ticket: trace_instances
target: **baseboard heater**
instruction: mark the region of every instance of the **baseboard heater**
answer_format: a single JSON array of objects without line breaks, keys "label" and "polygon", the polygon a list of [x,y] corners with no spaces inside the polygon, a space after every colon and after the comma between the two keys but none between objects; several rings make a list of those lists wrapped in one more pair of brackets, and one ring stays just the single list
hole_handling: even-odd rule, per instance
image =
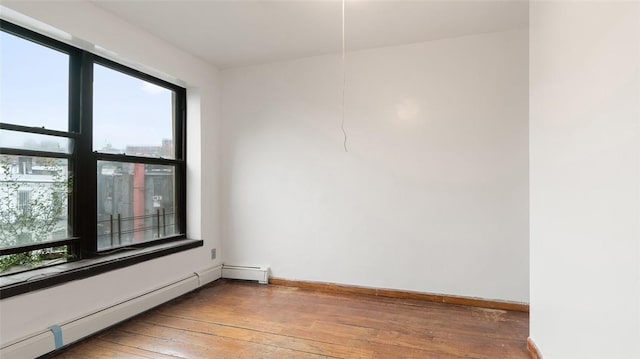
[{"label": "baseboard heater", "polygon": [[256,281],[262,284],[268,284],[269,276],[269,271],[267,267],[260,267],[240,266],[223,264],[222,269],[222,278],[245,280]]},{"label": "baseboard heater", "polygon": [[222,273],[222,266],[217,266],[202,271],[150,291],[143,293],[124,301],[66,322],[53,325],[48,329],[4,345],[0,349],[0,357],[4,359],[11,359],[34,358],[46,354],[63,346],[73,343],[94,333],[109,327],[196,289],[221,277]]}]

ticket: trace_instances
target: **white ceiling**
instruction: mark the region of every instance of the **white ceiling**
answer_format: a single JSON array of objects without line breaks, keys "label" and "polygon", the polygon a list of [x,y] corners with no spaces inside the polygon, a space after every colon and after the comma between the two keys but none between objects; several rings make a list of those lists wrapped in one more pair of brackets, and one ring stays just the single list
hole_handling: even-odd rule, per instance
[{"label": "white ceiling", "polygon": [[[93,0],[94,4],[140,27],[162,39],[221,68],[283,60],[338,52],[341,48],[341,18],[342,4],[340,0],[275,1],[271,0],[239,1],[111,1]],[[384,1],[346,0],[346,50],[354,50],[420,42],[438,39],[498,31],[528,26],[528,2],[516,0],[489,1],[485,0],[468,1],[442,0]]]}]

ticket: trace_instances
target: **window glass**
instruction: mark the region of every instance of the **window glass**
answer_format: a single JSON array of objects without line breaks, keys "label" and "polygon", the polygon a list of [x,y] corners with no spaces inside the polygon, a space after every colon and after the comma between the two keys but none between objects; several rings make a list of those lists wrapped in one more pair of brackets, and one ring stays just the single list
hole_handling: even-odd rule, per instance
[{"label": "window glass", "polygon": [[0,122],[35,127],[64,131],[68,131],[69,125],[68,111],[69,79],[69,55],[4,32],[0,32]]},{"label": "window glass", "polygon": [[68,215],[69,192],[71,188],[68,172],[68,161],[64,159],[45,158],[37,157],[0,155],[0,248],[28,245],[66,238],[70,235]]},{"label": "window glass", "polygon": [[73,140],[68,138],[62,137],[30,133],[0,129],[0,142],[2,147],[10,148],[62,153],[71,153],[73,149]]},{"label": "window glass", "polygon": [[174,158],[174,92],[170,90],[95,63],[94,67],[93,140],[93,150],[100,152],[152,157]]},{"label": "window glass", "polygon": [[174,166],[104,161],[98,161],[98,196],[97,200],[98,214],[97,220],[98,250],[101,250],[148,241],[173,235],[179,232],[176,223],[177,216],[174,190],[175,186],[175,171]]}]

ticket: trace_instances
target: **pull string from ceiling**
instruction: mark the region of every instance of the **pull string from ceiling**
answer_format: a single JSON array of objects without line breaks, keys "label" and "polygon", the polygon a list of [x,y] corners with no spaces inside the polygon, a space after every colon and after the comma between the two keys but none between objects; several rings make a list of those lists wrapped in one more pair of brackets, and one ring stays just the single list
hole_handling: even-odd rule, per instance
[{"label": "pull string from ceiling", "polygon": [[342,73],[342,97],[341,120],[341,129],[344,137],[343,146],[345,152],[348,152],[347,141],[347,134],[345,128],[345,99],[346,77],[345,54],[345,1],[347,0],[342,0],[342,61],[341,65]]}]

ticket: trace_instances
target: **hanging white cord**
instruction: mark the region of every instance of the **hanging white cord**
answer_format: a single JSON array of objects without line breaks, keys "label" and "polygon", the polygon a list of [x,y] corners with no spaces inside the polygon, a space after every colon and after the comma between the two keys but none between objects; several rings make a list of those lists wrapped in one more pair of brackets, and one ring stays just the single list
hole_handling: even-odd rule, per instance
[{"label": "hanging white cord", "polygon": [[345,94],[346,80],[345,57],[345,1],[347,0],[342,0],[342,65],[341,63],[342,69],[342,110],[341,117],[342,115],[341,124],[341,129],[343,133],[344,139],[343,146],[345,152],[348,152],[347,143],[347,134],[345,130]]}]

